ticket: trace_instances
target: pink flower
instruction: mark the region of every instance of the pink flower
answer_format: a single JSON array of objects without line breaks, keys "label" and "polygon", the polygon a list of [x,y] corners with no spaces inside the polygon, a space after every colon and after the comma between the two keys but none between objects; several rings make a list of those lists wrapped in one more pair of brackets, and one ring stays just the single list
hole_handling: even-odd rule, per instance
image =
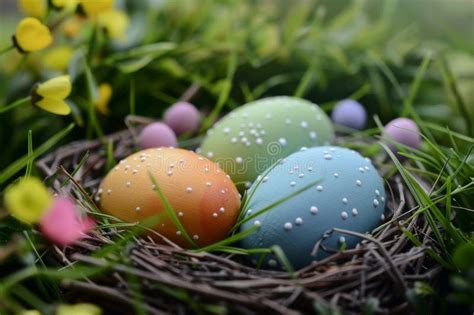
[{"label": "pink flower", "polygon": [[46,238],[58,245],[65,246],[70,245],[80,239],[95,226],[95,221],[89,217],[81,218],[78,214],[74,203],[69,199],[60,197],[55,199],[51,207],[42,218],[40,222],[40,229]]}]

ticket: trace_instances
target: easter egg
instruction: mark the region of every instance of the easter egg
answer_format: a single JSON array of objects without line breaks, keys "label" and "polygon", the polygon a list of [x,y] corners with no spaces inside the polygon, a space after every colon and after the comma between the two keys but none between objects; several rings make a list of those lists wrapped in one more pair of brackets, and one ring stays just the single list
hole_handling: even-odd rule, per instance
[{"label": "easter egg", "polygon": [[[154,228],[157,232],[185,248],[190,246],[180,231],[171,220],[157,191],[159,188],[168,200],[176,215],[189,235],[197,245],[204,246],[223,239],[234,225],[239,212],[240,202],[239,194],[235,186],[228,176],[213,162],[190,151],[172,148],[157,148],[140,151],[127,157],[111,170],[103,180],[98,191],[97,196],[101,210],[118,218],[125,222],[140,222],[151,216],[157,215],[160,221]],[[155,180],[159,187],[151,180],[150,173]]]},{"label": "easter egg", "polygon": [[165,124],[160,122],[156,122],[148,125],[141,131],[139,138],[141,148],[145,149],[149,148],[166,147],[177,147],[177,139],[175,134],[171,128]]},{"label": "easter egg", "polygon": [[200,121],[200,114],[194,105],[187,102],[178,102],[173,105],[165,112],[164,117],[164,122],[173,129],[175,133],[179,135],[188,132],[192,132],[196,131],[199,127]]},{"label": "easter egg", "polygon": [[[421,146],[421,140],[420,131],[417,125],[413,120],[406,118],[398,118],[389,122],[384,128],[383,132],[383,136],[392,140],[393,141],[403,144],[412,148],[417,149]],[[396,151],[395,145],[392,143],[388,144],[392,151]]]},{"label": "easter egg", "polygon": [[221,166],[231,177],[236,182],[251,182],[262,172],[281,158],[299,150],[303,147],[310,147],[328,144],[334,137],[333,127],[327,115],[316,105],[308,101],[294,97],[280,96],[266,98],[249,103],[234,110],[223,118],[209,131],[202,144],[200,152],[214,161],[218,162]]},{"label": "easter egg", "polygon": [[340,125],[355,129],[362,129],[366,126],[367,114],[365,109],[359,102],[350,99],[346,99],[341,101],[336,104],[331,114],[331,117],[334,123]]},{"label": "easter egg", "polygon": [[[330,232],[333,227],[363,233],[370,231],[379,225],[380,221],[384,219],[385,195],[383,180],[369,159],[364,158],[355,151],[340,147],[325,146],[306,149],[295,153],[280,161],[253,184],[249,192],[250,199],[247,205],[241,232],[253,228],[257,230],[241,240],[243,248],[266,248],[276,245],[280,246],[293,266],[299,268],[330,254],[332,250],[337,251],[341,245],[353,248],[360,239],[347,235]],[[264,267],[276,267],[278,263],[275,257],[267,257]],[[278,202],[292,194],[297,194],[284,202]],[[258,212],[271,205],[275,206],[264,212]],[[314,251],[317,243],[321,244],[318,251]]]}]

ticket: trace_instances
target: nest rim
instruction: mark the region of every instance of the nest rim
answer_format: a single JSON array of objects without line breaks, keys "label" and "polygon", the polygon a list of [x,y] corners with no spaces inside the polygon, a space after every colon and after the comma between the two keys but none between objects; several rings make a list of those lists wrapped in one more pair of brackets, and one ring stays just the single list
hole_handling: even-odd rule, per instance
[{"label": "nest rim", "polygon": [[[410,310],[410,305],[404,293],[418,281],[433,281],[441,269],[427,254],[432,232],[421,216],[404,222],[416,206],[412,197],[398,174],[387,181],[388,191],[384,222],[369,235],[338,229],[332,229],[338,233],[358,236],[363,240],[354,248],[338,252],[293,272],[253,268],[232,254],[197,252],[181,248],[157,233],[166,244],[157,243],[152,237],[135,238],[129,253],[130,265],[118,264],[112,268],[112,273],[105,282],[101,276],[96,282],[63,280],[62,287],[73,292],[92,293],[92,300],[97,295],[105,298],[104,306],[113,308],[119,305],[132,309],[134,301],[123,280],[129,273],[141,280],[143,292],[155,292],[158,284],[186,290],[195,298],[206,303],[217,301],[233,313],[253,314],[266,310],[281,314],[314,313],[318,308],[342,311],[349,314],[360,313],[373,297],[379,301],[374,310],[381,314],[403,313]],[[51,180],[51,188],[58,193],[70,196],[86,210],[90,210],[83,199],[84,193],[98,187],[101,178],[100,174],[106,164],[103,147],[104,143],[113,143],[113,155],[116,160],[126,157],[136,149],[136,129],[132,127],[107,136],[102,140],[83,140],[68,144],[47,155],[36,163],[47,179]],[[79,262],[91,266],[104,266],[104,261],[92,257],[88,254],[114,242],[113,237],[121,233],[120,229],[114,230],[98,229],[71,247],[65,248],[53,247],[53,251],[61,265],[66,266]],[[178,299],[164,300],[145,298],[143,308],[151,314],[167,314],[190,310],[190,305]],[[416,248],[405,235],[404,230],[423,236],[422,246]],[[74,170],[86,154],[87,161]],[[343,138],[338,138],[338,144],[343,144]]]}]

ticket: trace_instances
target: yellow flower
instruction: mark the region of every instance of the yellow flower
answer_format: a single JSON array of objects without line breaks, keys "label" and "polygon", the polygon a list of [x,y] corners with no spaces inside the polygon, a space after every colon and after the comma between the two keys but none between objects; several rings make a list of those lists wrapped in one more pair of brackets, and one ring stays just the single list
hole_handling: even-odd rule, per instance
[{"label": "yellow flower", "polygon": [[20,9],[25,15],[38,18],[41,19],[45,17],[47,10],[47,1],[45,0],[18,0],[18,4]]},{"label": "yellow flower", "polygon": [[102,13],[103,13],[109,10],[113,7],[114,1],[115,0],[79,0],[80,9],[82,10],[84,14],[90,17],[95,17]]},{"label": "yellow flower", "polygon": [[99,26],[105,29],[107,35],[112,38],[123,39],[125,35],[126,30],[129,24],[129,19],[128,15],[124,12],[119,10],[111,10],[99,15],[97,21]]},{"label": "yellow flower", "polygon": [[38,178],[28,177],[9,187],[5,193],[5,204],[11,215],[26,223],[34,223],[38,222],[51,204],[52,202],[52,198],[45,186]]},{"label": "yellow flower", "polygon": [[52,36],[48,27],[41,23],[38,19],[29,17],[21,20],[16,29],[15,34],[13,38],[15,46],[17,47],[20,52],[30,52],[40,50],[45,48],[51,44],[53,40]]},{"label": "yellow flower", "polygon": [[73,8],[77,5],[78,1],[79,0],[52,0],[51,2],[54,7],[57,8]]},{"label": "yellow flower", "polygon": [[60,305],[57,310],[56,315],[101,315],[102,313],[101,309],[97,306],[92,304],[86,303],[78,303],[80,304],[70,305]]},{"label": "yellow flower", "polygon": [[107,107],[112,95],[112,88],[109,84],[105,83],[103,83],[99,85],[98,90],[98,95],[95,104],[96,107],[99,112],[104,115],[108,115],[110,112],[109,108]]},{"label": "yellow flower", "polygon": [[52,70],[61,71],[66,70],[71,59],[73,55],[73,49],[69,46],[65,45],[61,46],[55,47],[48,51],[43,57],[43,62],[46,67]]},{"label": "yellow flower", "polygon": [[64,75],[49,80],[43,83],[39,84],[33,89],[32,94],[32,103],[42,109],[55,114],[62,115],[66,115],[70,114],[71,110],[69,106],[63,100],[70,94],[71,90],[71,84],[69,75]]}]

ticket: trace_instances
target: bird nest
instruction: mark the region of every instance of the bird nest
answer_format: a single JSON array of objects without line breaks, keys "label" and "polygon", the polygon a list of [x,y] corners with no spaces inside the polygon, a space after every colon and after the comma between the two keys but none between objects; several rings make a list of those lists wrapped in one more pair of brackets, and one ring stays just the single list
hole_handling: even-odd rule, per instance
[{"label": "bird nest", "polygon": [[[102,306],[112,314],[133,313],[135,303],[140,302],[146,312],[150,314],[226,313],[233,314],[260,314],[266,311],[272,314],[300,314],[330,311],[339,311],[349,314],[371,309],[375,313],[387,314],[406,313],[410,309],[406,292],[415,286],[416,281],[431,281],[439,271],[439,267],[426,254],[433,233],[422,216],[413,216],[416,204],[399,176],[393,176],[385,183],[388,192],[384,223],[371,234],[361,234],[337,229],[338,233],[359,236],[362,240],[356,248],[341,251],[294,272],[256,269],[246,264],[242,256],[235,254],[199,252],[181,248],[163,237],[163,242],[157,242],[156,238],[131,236],[118,253],[99,256],[92,253],[122,241],[131,227],[118,224],[99,228],[73,247],[63,248],[53,247],[55,253],[61,265],[78,264],[106,268],[107,271],[86,280],[65,280],[61,285],[72,300],[89,301]],[[135,151],[134,131],[125,130],[108,136],[102,141],[80,141],[69,144],[38,161],[37,165],[43,171],[50,186],[59,194],[70,196],[90,213],[94,212],[93,196],[104,175],[107,163],[107,147],[116,161],[123,158]],[[408,231],[420,240],[421,246],[416,247],[407,237]],[[383,173],[382,159],[375,163]],[[344,137],[338,139],[339,144],[344,145]]]}]

